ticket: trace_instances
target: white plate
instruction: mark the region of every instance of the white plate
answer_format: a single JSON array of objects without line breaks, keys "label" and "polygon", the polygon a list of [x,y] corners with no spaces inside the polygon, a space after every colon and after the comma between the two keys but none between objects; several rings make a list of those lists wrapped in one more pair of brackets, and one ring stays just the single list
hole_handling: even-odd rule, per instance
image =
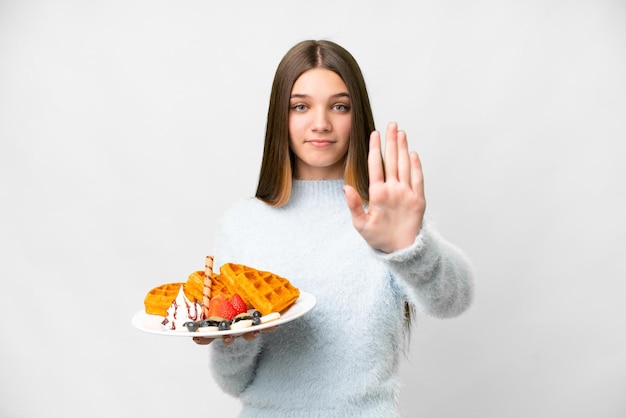
[{"label": "white plate", "polygon": [[147,314],[144,309],[136,313],[132,319],[132,324],[140,330],[150,333],[168,336],[189,337],[218,337],[226,335],[231,335],[235,336],[254,331],[273,327],[290,322],[308,313],[316,305],[316,299],[312,294],[301,291],[299,299],[285,311],[281,315],[279,319],[262,324],[242,329],[219,331],[201,331],[191,332],[185,329],[177,330],[165,330],[161,324],[164,318],[161,316]]}]

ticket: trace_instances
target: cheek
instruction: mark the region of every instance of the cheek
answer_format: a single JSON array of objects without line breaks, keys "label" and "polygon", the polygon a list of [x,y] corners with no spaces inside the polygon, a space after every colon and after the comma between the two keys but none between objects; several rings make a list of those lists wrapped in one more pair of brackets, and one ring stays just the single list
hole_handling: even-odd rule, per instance
[{"label": "cheek", "polygon": [[296,138],[301,135],[303,128],[302,126],[303,124],[302,118],[292,117],[290,117],[288,121],[288,130],[290,141],[292,138]]},{"label": "cheek", "polygon": [[351,130],[351,121],[349,118],[348,120],[344,122],[341,126],[342,137],[343,137],[347,140],[349,140],[349,138]]}]

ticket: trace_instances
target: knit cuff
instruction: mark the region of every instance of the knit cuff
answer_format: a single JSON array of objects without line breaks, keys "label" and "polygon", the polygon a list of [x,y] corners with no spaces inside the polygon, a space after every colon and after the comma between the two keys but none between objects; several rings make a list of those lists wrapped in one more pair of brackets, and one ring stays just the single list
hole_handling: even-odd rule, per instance
[{"label": "knit cuff", "polygon": [[440,256],[436,241],[432,236],[427,226],[424,225],[411,246],[391,253],[385,253],[375,249],[374,251],[378,258],[387,264],[392,272],[397,276],[407,279],[411,277],[414,284],[422,283],[429,280],[432,276],[425,274],[420,274],[426,271],[431,270],[439,261]]},{"label": "knit cuff", "polygon": [[401,263],[414,258],[416,254],[420,252],[424,245],[424,229],[422,228],[411,245],[405,248],[389,253],[384,252],[377,249],[372,249],[378,258],[388,263]]}]

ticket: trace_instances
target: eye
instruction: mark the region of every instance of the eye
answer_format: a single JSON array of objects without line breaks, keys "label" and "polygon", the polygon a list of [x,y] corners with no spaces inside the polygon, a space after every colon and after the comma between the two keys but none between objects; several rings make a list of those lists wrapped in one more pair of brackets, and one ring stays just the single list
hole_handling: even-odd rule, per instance
[{"label": "eye", "polygon": [[307,108],[307,106],[303,104],[296,104],[291,106],[291,109],[297,112],[302,112],[306,110]]},{"label": "eye", "polygon": [[348,112],[350,109],[349,105],[345,104],[335,104],[333,107],[333,109],[338,111],[341,112]]}]

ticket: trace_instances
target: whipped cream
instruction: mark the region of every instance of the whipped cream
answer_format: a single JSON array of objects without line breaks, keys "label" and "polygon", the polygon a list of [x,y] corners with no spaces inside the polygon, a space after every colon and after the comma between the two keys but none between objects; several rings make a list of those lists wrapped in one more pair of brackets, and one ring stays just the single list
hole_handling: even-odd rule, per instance
[{"label": "whipped cream", "polygon": [[187,322],[201,320],[202,318],[202,307],[200,303],[189,301],[184,293],[182,285],[177,296],[177,297],[168,310],[168,314],[161,324],[164,330],[182,331],[187,332],[189,330],[183,325]]}]

